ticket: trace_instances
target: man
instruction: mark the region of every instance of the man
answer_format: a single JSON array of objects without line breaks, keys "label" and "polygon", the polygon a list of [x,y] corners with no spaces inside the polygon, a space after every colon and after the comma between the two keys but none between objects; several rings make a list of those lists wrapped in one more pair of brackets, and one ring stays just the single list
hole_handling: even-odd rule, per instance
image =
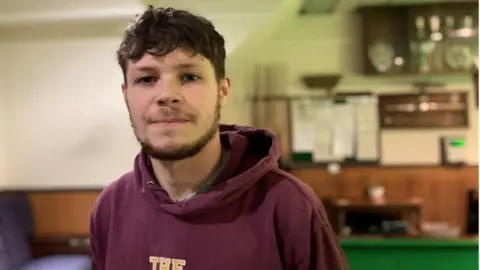
[{"label": "man", "polygon": [[323,206],[310,189],[292,176],[280,170],[276,164],[281,154],[275,137],[265,131],[246,127],[219,125],[220,111],[230,91],[230,81],[225,76],[225,55],[224,40],[209,21],[185,11],[150,7],[128,26],[118,52],[118,60],[124,75],[123,93],[134,133],[141,146],[141,151],[135,159],[133,170],[108,186],[97,199],[91,219],[91,243],[96,270],[245,270],[343,270],[347,269],[345,259],[326,217]]}]

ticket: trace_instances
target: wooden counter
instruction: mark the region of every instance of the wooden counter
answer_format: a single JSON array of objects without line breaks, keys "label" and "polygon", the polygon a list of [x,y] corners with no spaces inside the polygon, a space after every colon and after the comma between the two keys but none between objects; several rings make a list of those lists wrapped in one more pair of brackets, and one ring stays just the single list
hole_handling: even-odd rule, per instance
[{"label": "wooden counter", "polygon": [[404,201],[413,198],[422,198],[422,207],[421,222],[436,222],[441,221],[446,222],[452,226],[459,226],[463,231],[466,227],[467,215],[467,190],[478,190],[478,166],[470,166],[455,168],[429,166],[373,167],[345,167],[337,174],[329,174],[324,167],[305,167],[290,168],[290,172],[312,188],[318,197],[332,199],[347,199],[353,201],[360,201],[365,200],[367,186],[380,185],[385,187],[387,200],[398,201]]}]

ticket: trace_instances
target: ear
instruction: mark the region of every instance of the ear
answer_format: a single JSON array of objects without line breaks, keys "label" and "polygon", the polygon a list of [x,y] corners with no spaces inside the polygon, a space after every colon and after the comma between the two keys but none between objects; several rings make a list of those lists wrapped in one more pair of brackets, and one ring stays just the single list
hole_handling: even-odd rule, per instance
[{"label": "ear", "polygon": [[124,99],[125,103],[127,101],[127,97],[126,95],[127,91],[127,87],[125,83],[122,83],[121,88],[122,88],[122,92]]},{"label": "ear", "polygon": [[230,83],[230,79],[226,77],[220,81],[219,90],[219,94],[220,104],[223,106],[226,102],[227,98],[229,95],[231,90]]}]

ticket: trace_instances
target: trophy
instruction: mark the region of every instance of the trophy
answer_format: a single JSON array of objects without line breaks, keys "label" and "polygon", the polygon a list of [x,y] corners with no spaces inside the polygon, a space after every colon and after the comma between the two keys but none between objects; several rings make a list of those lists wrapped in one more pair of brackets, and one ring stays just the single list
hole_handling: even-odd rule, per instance
[{"label": "trophy", "polygon": [[376,70],[377,72],[381,73],[385,73],[390,71],[394,62],[395,55],[395,51],[392,45],[383,41],[379,41],[372,43],[369,47],[368,52],[368,56],[370,60],[372,65]]},{"label": "trophy", "polygon": [[455,43],[448,47],[445,53],[445,61],[450,68],[457,71],[463,71],[470,70],[474,63],[474,58],[476,54],[475,50],[476,46],[471,46],[467,40],[474,36],[473,21],[472,16],[466,15],[463,20],[463,27],[457,30],[453,30],[453,24],[450,18],[447,22],[447,29],[453,33],[452,36],[457,38],[455,41]]},{"label": "trophy", "polygon": [[415,21],[415,24],[417,40],[416,41],[412,41],[410,45],[410,49],[415,59],[414,63],[415,67],[419,72],[424,73],[429,73],[431,70],[430,64],[428,60],[428,57],[435,47],[435,43],[430,40],[426,38],[425,27],[426,22],[424,17],[418,16]]}]

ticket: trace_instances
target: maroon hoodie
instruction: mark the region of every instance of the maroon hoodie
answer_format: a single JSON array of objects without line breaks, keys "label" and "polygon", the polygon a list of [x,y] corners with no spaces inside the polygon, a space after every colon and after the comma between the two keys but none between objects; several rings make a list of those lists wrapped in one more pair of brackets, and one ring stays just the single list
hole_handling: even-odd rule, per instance
[{"label": "maroon hoodie", "polygon": [[272,135],[262,130],[245,127],[221,125],[221,143],[231,151],[229,163],[208,192],[202,193],[184,202],[173,202],[162,188],[155,181],[147,156],[141,153],[136,157],[133,170],[108,186],[98,198],[91,219],[91,240],[95,270],[306,270],[348,270],[344,255],[326,217],[324,208],[311,189],[291,175],[279,169],[277,164],[280,154],[278,142]]}]

